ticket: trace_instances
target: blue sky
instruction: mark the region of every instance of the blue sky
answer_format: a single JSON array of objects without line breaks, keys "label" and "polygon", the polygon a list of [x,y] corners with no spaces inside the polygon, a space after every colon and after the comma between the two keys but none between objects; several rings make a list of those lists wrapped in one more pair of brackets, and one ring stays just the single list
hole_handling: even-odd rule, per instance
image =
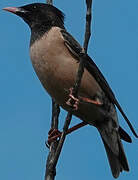
[{"label": "blue sky", "polygon": [[[45,142],[50,125],[51,109],[51,99],[41,85],[31,65],[29,55],[29,45],[30,31],[26,24],[19,18],[12,14],[0,10],[0,20],[1,24],[0,33],[1,38],[0,49],[0,140],[0,179],[7,180],[11,179],[30,180],[40,180],[44,179],[45,165],[48,150],[45,146]],[[137,115],[138,85],[138,1],[134,0],[130,2],[130,0],[107,0],[103,1],[97,0],[93,0],[93,10],[92,35],[88,50],[89,54],[94,60],[103,73],[110,84],[116,96],[138,133],[138,119]],[[102,142],[96,129],[92,127],[87,126],[68,136],[63,149],[57,168],[57,175],[56,179],[67,180],[80,179],[78,180],[91,179],[98,180],[102,179],[111,180],[113,179],[111,174]],[[66,14],[66,19],[65,24],[69,32],[83,45],[85,7],[84,0],[80,1],[75,1],[55,0],[54,4]],[[131,136],[133,140],[132,144],[123,143],[130,167],[130,173],[123,172],[118,179],[123,180],[138,179],[138,142],[130,131],[120,113],[119,118],[120,123],[127,131]],[[1,0],[0,5],[0,9],[7,6],[18,6],[39,1],[27,0],[16,0],[12,1],[8,0]],[[63,110],[60,117],[60,127],[62,127],[66,113]],[[75,124],[80,121],[73,117],[72,124]],[[46,2],[42,0],[38,2]]]}]

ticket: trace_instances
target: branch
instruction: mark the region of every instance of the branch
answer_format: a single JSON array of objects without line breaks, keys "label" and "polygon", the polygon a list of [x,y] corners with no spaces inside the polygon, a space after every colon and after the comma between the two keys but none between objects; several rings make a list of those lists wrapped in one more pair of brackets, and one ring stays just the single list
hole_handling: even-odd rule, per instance
[{"label": "branch", "polygon": [[91,19],[92,15],[91,16],[92,8],[92,0],[86,0],[87,9],[86,16],[86,21],[85,34],[85,38],[83,48],[84,46],[85,52],[86,53],[87,53],[88,45],[91,34],[91,25],[92,17]]},{"label": "branch", "polygon": [[[58,143],[58,141],[56,140],[54,141],[50,144],[49,153],[46,164],[45,180],[54,180],[56,173],[56,169],[55,167],[51,168],[51,158],[52,160],[55,155]],[[58,129],[58,119],[60,111],[59,104],[58,106],[52,98],[52,116],[51,125],[51,129]]]},{"label": "branch", "polygon": [[46,0],[47,4],[53,5],[53,0],[47,0],[47,2]]},{"label": "branch", "polygon": [[[58,141],[52,142],[50,146],[50,150],[47,161],[46,170],[45,180],[54,180],[56,173],[56,166],[62,149],[67,133],[72,117],[72,108],[68,113],[64,124],[63,131],[60,138],[59,143]],[[86,18],[86,27],[85,34],[84,47],[84,51],[80,53],[80,62],[77,74],[75,83],[73,87],[73,94],[76,98],[78,96],[78,92],[80,87],[82,76],[84,71],[84,67],[83,62],[85,59],[85,58],[87,51],[89,41],[91,33],[91,28],[90,30],[91,24],[91,10],[92,0],[86,0],[87,9]],[[58,110],[57,114],[52,113],[52,117],[56,117],[54,118],[52,118],[52,124],[55,124],[53,121],[53,119],[56,119],[57,121],[56,128],[58,128],[58,118],[59,112]],[[52,0],[47,0],[47,4],[48,3],[52,4]],[[73,104],[73,100],[71,103]],[[51,126],[52,127],[53,125]]]}]

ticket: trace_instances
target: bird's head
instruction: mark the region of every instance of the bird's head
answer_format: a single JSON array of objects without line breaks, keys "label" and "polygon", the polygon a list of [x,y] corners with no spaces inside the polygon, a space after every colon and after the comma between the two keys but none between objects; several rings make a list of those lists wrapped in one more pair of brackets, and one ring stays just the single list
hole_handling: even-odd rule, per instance
[{"label": "bird's head", "polygon": [[28,24],[31,29],[42,26],[48,28],[54,26],[60,27],[63,28],[64,26],[64,16],[62,12],[55,7],[54,6],[42,3],[35,3],[31,4],[19,7],[7,7],[2,9],[5,10],[15,14],[19,16]]}]

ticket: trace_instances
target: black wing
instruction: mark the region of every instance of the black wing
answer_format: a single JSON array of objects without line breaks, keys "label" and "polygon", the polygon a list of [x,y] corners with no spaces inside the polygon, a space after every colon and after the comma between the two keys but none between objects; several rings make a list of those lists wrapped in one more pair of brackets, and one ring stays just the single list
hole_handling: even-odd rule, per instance
[{"label": "black wing", "polygon": [[[103,91],[104,91],[105,95],[109,98],[112,103],[116,105],[119,110],[126,121],[131,130],[135,136],[136,137],[138,138],[138,136],[135,131],[133,127],[125,114],[122,109],[115,96],[113,92],[103,75],[94,62],[87,54],[85,59],[84,64],[85,67],[88,71],[95,79],[98,83]],[[65,42],[65,44],[67,47],[73,54],[78,60],[79,62],[79,57],[83,49],[77,41],[65,30],[61,30],[61,32]]]}]

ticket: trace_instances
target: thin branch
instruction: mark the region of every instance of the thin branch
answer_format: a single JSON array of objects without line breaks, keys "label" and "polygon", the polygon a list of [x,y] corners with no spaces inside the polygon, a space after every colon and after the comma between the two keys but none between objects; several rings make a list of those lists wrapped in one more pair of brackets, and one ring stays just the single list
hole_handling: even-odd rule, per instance
[{"label": "thin branch", "polygon": [[[45,180],[54,180],[56,174],[56,170],[55,166],[54,168],[51,168],[51,160],[55,155],[55,154],[57,147],[58,143],[57,139],[50,144],[49,153],[46,164]],[[52,114],[51,125],[51,129],[58,129],[58,119],[60,111],[59,105],[55,103],[55,102],[52,98]]]},{"label": "thin branch", "polygon": [[[59,142],[55,141],[56,142],[51,143],[50,148],[50,152],[47,161],[46,171],[45,180],[54,180],[56,173],[56,166],[62,149],[67,133],[72,117],[72,108],[68,113],[64,124],[63,131],[60,138]],[[85,33],[84,48],[84,52],[81,52],[80,55],[80,62],[77,74],[75,83],[73,87],[73,94],[76,98],[77,97],[79,89],[81,82],[82,76],[84,71],[84,67],[83,62],[85,60],[85,56],[87,52],[88,45],[91,33],[90,34],[91,30],[90,28],[91,26],[91,10],[92,0],[86,0],[87,9],[86,18],[86,28]],[[47,4],[48,3],[52,4],[52,1],[48,0],[47,0]],[[58,119],[58,115],[56,118]],[[71,102],[72,104],[74,103],[72,102]]]},{"label": "thin branch", "polygon": [[64,140],[65,142],[66,133],[68,129],[69,125],[71,121],[72,115],[72,113],[68,113],[68,115],[67,115],[63,129],[63,133],[62,131],[61,137],[58,144],[55,154],[51,159],[51,161],[50,168],[53,169],[56,167],[60,154],[63,146]]},{"label": "thin branch", "polygon": [[47,4],[53,5],[53,0],[47,0],[47,2],[46,0]]},{"label": "thin branch", "polygon": [[86,0],[87,9],[86,16],[86,21],[85,34],[85,38],[83,48],[84,46],[85,52],[86,53],[87,53],[88,45],[90,39],[91,33],[91,28],[92,14],[91,16],[92,8],[92,0]]}]

